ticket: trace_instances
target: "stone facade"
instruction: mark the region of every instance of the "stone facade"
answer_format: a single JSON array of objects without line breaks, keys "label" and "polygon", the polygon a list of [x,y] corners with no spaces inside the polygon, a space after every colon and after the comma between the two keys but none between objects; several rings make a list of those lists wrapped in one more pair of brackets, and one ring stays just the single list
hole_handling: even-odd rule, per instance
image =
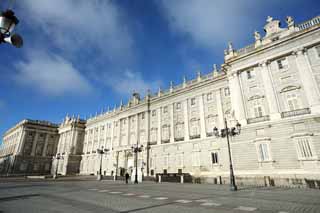
[{"label": "stone facade", "polygon": [[52,159],[56,152],[59,136],[57,128],[59,126],[46,121],[32,120],[23,120],[4,134],[3,141],[0,151],[0,175],[17,175],[46,174],[50,174]]},{"label": "stone facade", "polygon": [[59,141],[57,151],[57,156],[61,156],[59,160],[56,156],[54,159],[51,173],[53,174],[55,173],[65,175],[74,174],[78,174],[80,166],[81,156],[83,148],[84,135],[85,125],[85,121],[79,118],[71,118],[67,116],[61,124],[58,129],[59,133]]},{"label": "stone facade", "polygon": [[146,148],[138,156],[138,168],[146,175],[181,172],[190,174],[199,181],[228,183],[229,163],[226,139],[214,137],[213,127],[224,128],[224,119],[228,120],[228,125],[234,126],[238,120],[242,125],[241,134],[231,138],[231,149],[235,173],[238,183],[260,185],[291,185],[304,186],[315,180],[320,180],[320,138],[319,134],[320,124],[320,16],[296,26],[291,16],[287,18],[288,28],[280,28],[280,22],[268,17],[265,29],[266,33],[263,38],[258,31],[254,33],[255,43],[240,50],[234,49],[231,42],[225,52],[225,62],[218,71],[215,65],[212,72],[203,76],[198,72],[197,78],[189,81],[183,79],[183,84],[175,86],[171,83],[169,90],[165,91],[159,90],[157,94],[147,94],[143,100],[135,94],[126,106],[121,104],[119,108],[101,114],[87,120],[81,165],[79,174],[97,174],[100,164],[96,163],[100,157],[95,151],[102,146],[111,150],[103,157],[102,168],[103,174],[114,175],[133,170],[135,164],[131,147],[138,142]]},{"label": "stone facade", "polygon": [[[60,139],[56,156],[62,156],[58,167],[56,159],[53,163],[52,174],[56,171],[61,174],[77,173],[98,175],[101,159],[102,175],[122,176],[126,171],[131,172],[136,168],[132,146],[137,144],[145,147],[138,155],[138,170],[146,176],[167,173],[188,173],[197,181],[215,183],[229,183],[229,159],[226,139],[215,137],[213,128],[224,129],[224,119],[232,127],[239,121],[242,126],[241,134],[231,138],[231,150],[237,184],[265,185],[320,186],[320,36],[320,17],[316,17],[297,26],[291,17],[287,17],[287,28],[280,28],[280,21],[269,17],[264,28],[266,33],[263,38],[258,31],[254,33],[255,43],[237,51],[230,42],[225,53],[225,62],[219,71],[215,65],[209,74],[203,76],[199,71],[195,79],[188,81],[184,78],[182,84],[176,86],[171,83],[170,88],[164,91],[160,89],[156,94],[149,93],[142,99],[136,92],[126,105],[119,106],[83,121],[79,119],[67,118],[59,127]],[[96,150],[109,149],[102,156]]]}]

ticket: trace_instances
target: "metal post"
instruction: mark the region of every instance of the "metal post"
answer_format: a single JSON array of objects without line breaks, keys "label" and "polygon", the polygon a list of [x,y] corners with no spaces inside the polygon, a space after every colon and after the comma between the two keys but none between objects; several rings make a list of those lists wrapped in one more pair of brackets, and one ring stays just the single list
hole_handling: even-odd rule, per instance
[{"label": "metal post", "polygon": [[230,147],[229,136],[229,132],[227,124],[227,121],[225,117],[225,128],[227,140],[228,148],[229,157],[230,169],[230,190],[233,191],[237,191],[237,187],[235,181],[234,173],[233,169],[231,153]]},{"label": "metal post", "polygon": [[147,142],[147,165],[146,163],[147,167],[147,176],[149,176],[149,171],[150,169],[149,166],[150,168],[149,164],[150,152],[149,154],[150,150],[150,142]]},{"label": "metal post", "polygon": [[55,174],[53,178],[56,179],[58,175],[58,171],[59,159],[61,158],[56,157],[57,162],[55,172]]},{"label": "metal post", "polygon": [[117,180],[118,169],[119,157],[119,151],[117,151],[116,162],[116,167],[115,176],[115,180]]},{"label": "metal post", "polygon": [[135,171],[136,169],[135,174],[135,179],[134,183],[137,184],[138,184],[138,170],[137,165],[138,167],[138,161],[137,163],[138,159],[138,141],[137,139],[137,144],[135,148],[134,147],[135,157],[135,168],[136,166]]}]

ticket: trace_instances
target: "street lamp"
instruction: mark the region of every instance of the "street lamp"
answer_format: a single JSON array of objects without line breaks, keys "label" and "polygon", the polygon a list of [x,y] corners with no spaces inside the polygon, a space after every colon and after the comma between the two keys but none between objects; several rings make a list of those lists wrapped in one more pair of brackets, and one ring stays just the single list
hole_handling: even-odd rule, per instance
[{"label": "street lamp", "polygon": [[64,158],[61,156],[60,157],[60,153],[58,154],[57,155],[55,158],[57,160],[55,172],[53,176],[53,179],[56,179],[58,176],[58,172],[59,160]]},{"label": "street lamp", "polygon": [[131,147],[133,152],[135,153],[135,179],[134,183],[137,184],[138,184],[138,167],[137,169],[138,165],[138,152],[142,152],[143,148],[143,145],[140,145],[139,147],[138,142],[137,140],[136,146],[133,146]]},{"label": "street lamp", "polygon": [[12,34],[13,31],[15,27],[19,22],[18,18],[15,16],[13,11],[9,9],[0,13],[0,44],[3,43],[9,43],[13,45],[18,48],[22,47],[23,43],[23,41],[22,37],[18,34]]},{"label": "street lamp", "polygon": [[233,168],[231,153],[229,138],[229,136],[233,137],[231,136],[239,135],[241,130],[241,124],[238,122],[237,121],[236,127],[232,127],[230,130],[229,127],[228,129],[226,117],[224,121],[225,123],[225,128],[220,130],[220,133],[217,127],[214,127],[213,132],[216,137],[225,137],[227,138],[228,152],[229,156],[230,172],[230,190],[233,191],[237,191],[237,187],[235,182],[235,178]]},{"label": "street lamp", "polygon": [[103,145],[101,148],[102,149],[97,149],[97,153],[100,154],[100,164],[99,173],[97,179],[97,180],[101,181],[102,179],[102,155],[107,153],[109,150],[110,149],[104,149]]}]

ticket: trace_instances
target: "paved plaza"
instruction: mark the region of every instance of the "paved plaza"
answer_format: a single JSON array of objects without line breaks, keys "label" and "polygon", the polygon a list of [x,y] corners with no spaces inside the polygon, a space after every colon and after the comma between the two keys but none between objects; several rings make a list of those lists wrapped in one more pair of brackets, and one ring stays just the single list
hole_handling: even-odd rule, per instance
[{"label": "paved plaza", "polygon": [[22,212],[26,213],[31,212],[75,212],[79,213],[92,212],[157,212],[161,213],[180,212],[186,213],[191,212],[203,213],[208,212],[217,212],[221,213],[228,212],[275,212],[279,213],[308,212],[320,212],[320,190],[312,189],[270,188],[242,187],[236,192],[229,191],[227,185],[186,184],[145,182],[137,185],[133,184],[125,184],[119,181],[109,181],[105,180],[100,182],[93,180],[83,180],[61,179],[57,181],[47,180],[0,180],[0,212]]}]

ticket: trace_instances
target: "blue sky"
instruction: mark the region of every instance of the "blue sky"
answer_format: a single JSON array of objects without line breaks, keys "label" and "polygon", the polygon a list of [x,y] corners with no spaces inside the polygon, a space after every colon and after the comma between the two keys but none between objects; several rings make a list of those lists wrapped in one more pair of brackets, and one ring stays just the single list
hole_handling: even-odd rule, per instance
[{"label": "blue sky", "polygon": [[[6,44],[0,44],[0,131],[1,135],[9,128],[22,119],[27,118],[60,122],[67,113],[85,117],[110,107],[118,106],[122,98],[125,102],[134,90],[140,92],[143,97],[148,88],[155,93],[158,87],[167,88],[171,80],[176,84],[180,84],[184,75],[188,79],[194,78],[197,70],[207,73],[212,71],[213,64],[223,64],[223,53],[228,41],[232,41],[236,48],[241,48],[253,42],[253,31],[258,30],[263,36],[263,26],[268,15],[280,20],[285,27],[285,17],[290,14],[298,24],[319,14],[320,2],[315,0],[171,0],[123,0],[119,1],[97,0],[25,0],[15,2],[14,9],[20,21],[16,31],[22,35],[25,43],[21,50]],[[7,7],[7,0],[2,0],[0,4],[2,10]]]}]

